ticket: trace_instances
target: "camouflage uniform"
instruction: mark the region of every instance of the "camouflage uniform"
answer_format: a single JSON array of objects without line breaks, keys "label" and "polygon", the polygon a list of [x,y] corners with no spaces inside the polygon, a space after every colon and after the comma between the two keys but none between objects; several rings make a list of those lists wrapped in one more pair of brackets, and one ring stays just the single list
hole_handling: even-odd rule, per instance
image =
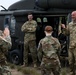
[{"label": "camouflage uniform", "polygon": [[[8,51],[8,49],[10,49],[12,44],[11,43],[11,40],[10,41],[10,42],[8,41],[7,41],[8,37],[4,38],[3,37],[1,38],[0,36],[0,66],[2,67],[6,66],[7,62],[6,61],[6,56],[5,56]],[[2,71],[0,67],[0,75],[2,74],[3,75],[1,71]],[[12,38],[9,37],[10,40]],[[1,32],[1,34],[2,34],[2,33]],[[6,39],[6,38],[7,38],[7,39]]]},{"label": "camouflage uniform", "polygon": [[70,38],[69,51],[69,59],[70,71],[70,75],[75,75],[75,67],[73,66],[76,66],[76,23],[70,22],[68,26],[70,33]]},{"label": "camouflage uniform", "polygon": [[51,36],[46,36],[46,37],[40,40],[38,47],[38,57],[40,62],[41,60],[41,69],[42,75],[50,75],[51,73],[52,71],[54,75],[60,75],[60,66],[61,68],[59,58],[58,59],[58,54],[61,48],[60,45],[59,41],[55,38],[50,35]]},{"label": "camouflage uniform", "polygon": [[32,20],[33,21],[28,21],[24,23],[21,29],[24,33],[25,31],[24,42],[24,63],[27,67],[28,63],[28,55],[29,49],[33,60],[33,63],[36,64],[37,60],[37,55],[36,50],[37,52],[36,47],[36,38],[35,33],[37,24],[36,21]]}]

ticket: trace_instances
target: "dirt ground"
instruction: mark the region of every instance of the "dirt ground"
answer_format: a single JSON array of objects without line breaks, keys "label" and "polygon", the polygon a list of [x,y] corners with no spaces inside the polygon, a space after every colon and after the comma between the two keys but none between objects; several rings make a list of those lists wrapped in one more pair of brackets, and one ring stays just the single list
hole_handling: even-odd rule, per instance
[{"label": "dirt ground", "polygon": [[18,71],[15,69],[11,69],[11,75],[24,75],[22,72]]}]

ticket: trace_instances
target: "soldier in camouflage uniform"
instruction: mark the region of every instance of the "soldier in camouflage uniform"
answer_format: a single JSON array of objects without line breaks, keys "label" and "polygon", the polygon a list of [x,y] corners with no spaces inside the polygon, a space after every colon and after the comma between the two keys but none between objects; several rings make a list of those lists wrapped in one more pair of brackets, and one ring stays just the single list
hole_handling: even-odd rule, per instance
[{"label": "soldier in camouflage uniform", "polygon": [[60,63],[58,56],[59,53],[61,48],[60,44],[58,40],[59,39],[57,39],[52,36],[52,32],[53,28],[51,26],[47,26],[46,25],[45,30],[46,37],[40,40],[38,47],[37,51],[38,49],[38,57],[40,62],[41,60],[41,66],[40,64],[41,68],[41,71],[42,75],[50,75],[51,73],[52,71],[54,75],[60,75],[60,66],[61,68]]},{"label": "soldier in camouflage uniform", "polygon": [[[73,21],[68,24],[70,25],[67,25],[67,30],[69,31],[70,35],[70,39],[69,48],[69,52],[68,50],[69,54],[69,59],[70,71],[70,75],[75,75],[75,71],[76,67],[75,69],[76,65],[76,11],[73,11],[71,14],[72,20]],[[65,26],[64,28],[66,28]]]},{"label": "soldier in camouflage uniform", "polygon": [[3,32],[3,36],[6,40],[8,42],[8,46],[10,50],[12,45],[10,34],[9,28],[7,27],[6,26]]},{"label": "soldier in camouflage uniform", "polygon": [[76,63],[76,11],[73,11],[71,14],[72,20],[73,21],[69,23],[68,28],[70,32],[70,38],[69,51],[69,59],[70,71],[70,75],[75,75],[75,71]]},{"label": "soldier in camouflage uniform", "polygon": [[[2,39],[0,38],[0,63],[0,67],[4,61],[5,64],[5,56],[2,50]],[[3,37],[3,33],[0,29],[0,36],[1,37],[2,35]]]},{"label": "soldier in camouflage uniform", "polygon": [[24,33],[25,31],[24,42],[24,61],[23,65],[26,66],[28,66],[28,55],[29,49],[31,54],[33,61],[34,67],[36,67],[37,59],[37,55],[36,42],[36,38],[35,33],[37,25],[37,23],[34,19],[33,21],[33,16],[34,15],[30,14],[28,16],[28,21],[24,23],[21,29]]},{"label": "soldier in camouflage uniform", "polygon": [[[5,67],[7,65],[7,62],[6,62],[6,56],[5,55],[7,54],[9,48],[10,49],[12,44],[11,44],[11,38],[9,37],[10,35],[8,35],[9,33],[7,31],[9,31],[9,30],[6,30],[7,28],[4,29],[4,31],[2,31],[0,30],[0,75],[3,75],[2,70],[1,70],[1,67]],[[8,39],[10,39],[8,40]],[[9,41],[10,40],[10,41]]]}]

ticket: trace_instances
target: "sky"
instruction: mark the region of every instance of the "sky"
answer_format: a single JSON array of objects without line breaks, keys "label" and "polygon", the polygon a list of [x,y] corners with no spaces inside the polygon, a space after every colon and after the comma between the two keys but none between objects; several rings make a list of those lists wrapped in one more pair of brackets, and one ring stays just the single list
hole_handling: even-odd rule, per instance
[{"label": "sky", "polygon": [[[19,1],[21,0],[0,0],[0,5],[1,7],[1,5],[5,7],[7,10],[9,6],[14,3]],[[1,10],[2,10],[4,9],[0,7],[0,11]]]}]

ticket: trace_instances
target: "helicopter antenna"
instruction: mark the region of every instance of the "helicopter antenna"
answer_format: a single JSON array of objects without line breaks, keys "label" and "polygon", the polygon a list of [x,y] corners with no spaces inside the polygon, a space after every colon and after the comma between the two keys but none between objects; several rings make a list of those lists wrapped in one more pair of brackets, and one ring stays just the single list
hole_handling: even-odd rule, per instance
[{"label": "helicopter antenna", "polygon": [[4,6],[0,5],[0,7],[1,7],[5,10],[7,10]]}]

